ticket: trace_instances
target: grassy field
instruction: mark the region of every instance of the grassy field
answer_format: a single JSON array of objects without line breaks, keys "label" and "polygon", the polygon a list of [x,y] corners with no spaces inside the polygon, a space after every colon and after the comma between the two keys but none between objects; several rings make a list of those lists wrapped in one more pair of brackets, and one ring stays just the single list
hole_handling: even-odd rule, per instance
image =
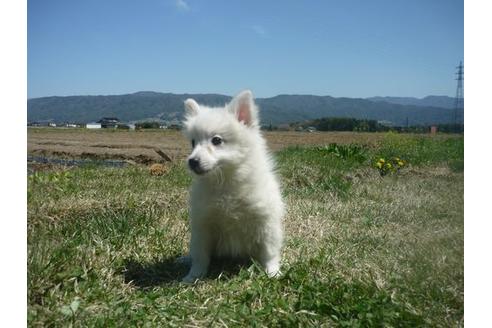
[{"label": "grassy field", "polygon": [[[187,223],[187,191],[191,180],[181,160],[170,163],[167,175],[152,176],[147,166],[131,165],[124,168],[109,168],[95,165],[39,171],[28,177],[28,326],[98,326],[103,327],[138,326],[217,327],[254,326],[261,327],[284,326],[386,326],[403,327],[426,326],[449,327],[463,326],[463,137],[440,135],[436,137],[387,134],[342,134],[297,135],[300,148],[287,140],[283,145],[279,135],[267,136],[270,145],[278,143],[276,157],[288,211],[285,220],[286,236],[281,278],[270,279],[253,263],[215,260],[208,278],[192,286],[178,283],[188,268],[175,262],[176,257],[186,254],[189,235]],[[397,156],[406,162],[402,169],[383,175],[373,166],[381,158],[389,161]],[[31,130],[28,135],[33,145],[38,140]],[[346,146],[327,147],[328,142],[337,142]],[[186,153],[188,145],[183,144],[182,154]],[[147,139],[136,144],[149,144]]]}]

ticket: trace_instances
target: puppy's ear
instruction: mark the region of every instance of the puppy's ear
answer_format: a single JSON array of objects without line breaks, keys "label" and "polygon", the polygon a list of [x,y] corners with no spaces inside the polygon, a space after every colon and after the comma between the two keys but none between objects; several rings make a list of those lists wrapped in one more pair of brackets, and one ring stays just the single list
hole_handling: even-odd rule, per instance
[{"label": "puppy's ear", "polygon": [[184,102],[186,115],[190,116],[194,116],[198,113],[199,107],[198,103],[194,100],[190,98]]},{"label": "puppy's ear", "polygon": [[258,110],[254,102],[253,95],[250,90],[244,90],[235,97],[228,106],[230,111],[235,115],[238,120],[248,126],[253,127],[258,125]]}]

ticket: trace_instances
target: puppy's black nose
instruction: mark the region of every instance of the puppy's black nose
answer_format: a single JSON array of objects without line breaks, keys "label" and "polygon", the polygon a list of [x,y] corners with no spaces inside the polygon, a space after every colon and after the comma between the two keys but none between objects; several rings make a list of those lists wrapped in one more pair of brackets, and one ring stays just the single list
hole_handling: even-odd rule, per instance
[{"label": "puppy's black nose", "polygon": [[195,171],[196,171],[199,166],[200,163],[199,160],[198,160],[194,158],[190,158],[188,161],[188,164],[190,168],[191,169]]}]

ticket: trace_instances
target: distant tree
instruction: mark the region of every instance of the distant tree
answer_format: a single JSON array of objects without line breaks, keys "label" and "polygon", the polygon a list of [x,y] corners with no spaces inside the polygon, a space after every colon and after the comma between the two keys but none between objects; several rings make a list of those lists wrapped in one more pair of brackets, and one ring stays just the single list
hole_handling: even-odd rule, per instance
[{"label": "distant tree", "polygon": [[308,122],[305,123],[306,126],[310,125],[315,127],[321,131],[357,131],[372,132],[376,131],[380,128],[378,123],[374,120],[360,120],[353,118],[339,118],[335,117],[333,118],[323,118]]},{"label": "distant tree", "polygon": [[438,132],[449,133],[463,133],[464,131],[464,125],[462,124],[454,125],[456,124],[439,124],[438,126],[437,124]]},{"label": "distant tree", "polygon": [[135,127],[137,128],[135,129],[159,129],[160,125],[158,122],[139,122],[141,123],[136,123]]}]

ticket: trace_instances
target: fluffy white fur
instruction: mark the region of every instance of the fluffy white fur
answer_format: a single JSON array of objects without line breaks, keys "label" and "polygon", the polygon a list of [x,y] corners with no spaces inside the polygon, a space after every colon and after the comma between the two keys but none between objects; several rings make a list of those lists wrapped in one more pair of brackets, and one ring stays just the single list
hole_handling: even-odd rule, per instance
[{"label": "fluffy white fur", "polygon": [[188,161],[193,180],[190,196],[190,222],[191,228],[190,255],[192,264],[189,273],[183,278],[184,282],[191,283],[207,274],[211,256],[250,257],[259,262],[270,276],[276,276],[279,272],[283,237],[282,220],[284,208],[278,181],[274,173],[274,163],[268,153],[265,141],[259,131],[258,109],[254,102],[252,93],[248,90],[242,92],[223,108],[212,108],[200,105],[192,99],[185,100],[185,134],[194,147]]}]

